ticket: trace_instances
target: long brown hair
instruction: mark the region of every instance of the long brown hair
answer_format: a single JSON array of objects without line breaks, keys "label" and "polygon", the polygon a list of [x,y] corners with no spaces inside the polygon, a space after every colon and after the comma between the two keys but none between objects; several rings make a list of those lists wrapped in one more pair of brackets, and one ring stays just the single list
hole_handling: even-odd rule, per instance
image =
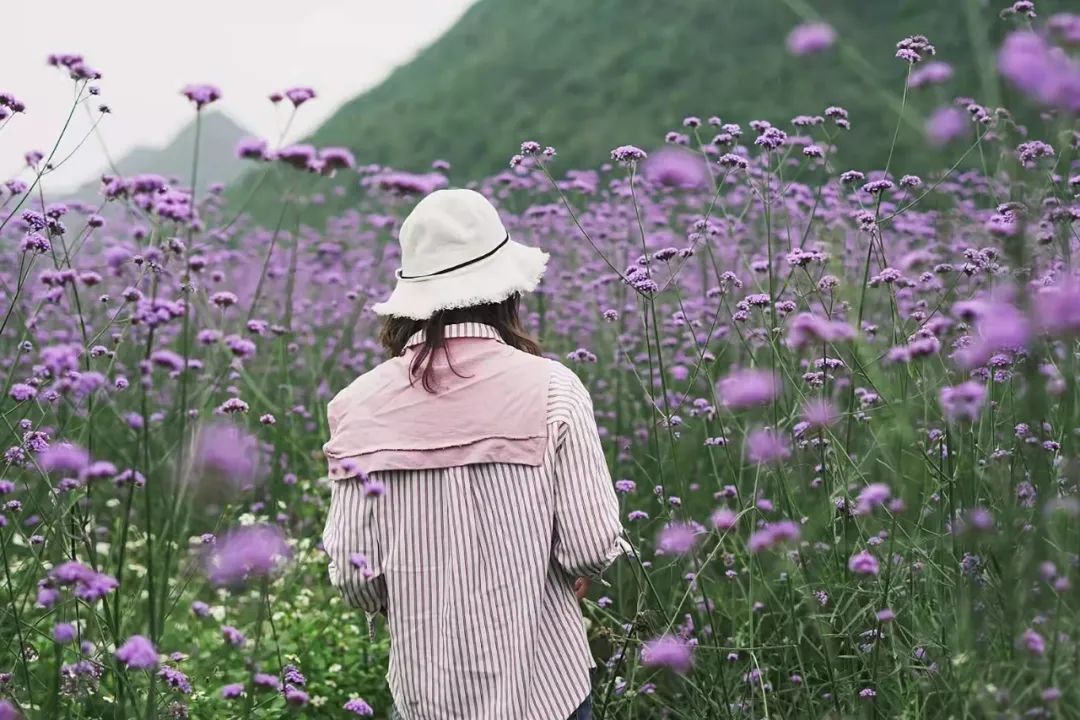
[{"label": "long brown hair", "polygon": [[410,375],[414,381],[419,376],[425,391],[435,393],[434,360],[437,350],[442,349],[452,372],[457,374],[452,365],[446,344],[445,329],[447,325],[462,323],[482,323],[493,327],[508,346],[535,355],[540,355],[542,351],[539,342],[528,333],[521,323],[519,315],[520,294],[515,293],[502,302],[438,311],[426,320],[421,320],[392,316],[387,317],[380,332],[380,342],[393,358],[404,354],[407,341],[412,335],[421,330],[425,332],[425,340],[410,364]]}]

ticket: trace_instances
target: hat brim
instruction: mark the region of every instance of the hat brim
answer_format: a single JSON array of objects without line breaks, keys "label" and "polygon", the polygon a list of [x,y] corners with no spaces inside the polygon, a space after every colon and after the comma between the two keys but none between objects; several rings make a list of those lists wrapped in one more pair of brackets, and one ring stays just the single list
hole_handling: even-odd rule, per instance
[{"label": "hat brim", "polygon": [[490,258],[445,275],[416,279],[399,279],[388,300],[371,307],[376,314],[425,320],[438,311],[502,302],[514,294],[534,292],[544,274],[549,257],[547,252],[511,240]]}]

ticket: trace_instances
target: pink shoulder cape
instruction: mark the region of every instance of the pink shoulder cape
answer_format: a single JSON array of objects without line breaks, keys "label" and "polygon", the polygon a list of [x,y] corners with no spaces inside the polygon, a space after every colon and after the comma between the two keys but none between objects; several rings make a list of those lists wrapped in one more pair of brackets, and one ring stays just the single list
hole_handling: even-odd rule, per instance
[{"label": "pink shoulder cape", "polygon": [[327,408],[331,436],[322,449],[329,462],[329,476],[337,480],[365,472],[446,468],[479,463],[497,462],[541,466],[547,442],[547,395],[552,361],[525,353],[493,339],[464,337],[446,340],[453,372],[442,349],[436,354],[436,393],[427,393],[419,379],[410,383],[409,366],[417,349],[412,348],[358,378],[334,397]]}]

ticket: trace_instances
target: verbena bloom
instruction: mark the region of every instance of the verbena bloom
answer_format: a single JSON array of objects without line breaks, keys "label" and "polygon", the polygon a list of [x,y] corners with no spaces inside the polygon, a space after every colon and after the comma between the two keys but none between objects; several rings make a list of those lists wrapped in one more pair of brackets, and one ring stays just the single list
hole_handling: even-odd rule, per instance
[{"label": "verbena bloom", "polygon": [[618,162],[625,163],[637,162],[645,159],[648,157],[646,152],[638,147],[630,145],[624,145],[616,148],[611,151],[611,159]]},{"label": "verbena bloom", "polygon": [[858,496],[856,504],[856,514],[865,515],[872,513],[875,508],[883,505],[888,501],[891,496],[891,489],[886,483],[871,483],[862,489]]},{"label": "verbena bloom", "polygon": [[699,535],[705,530],[695,523],[674,521],[665,525],[658,535],[657,540],[657,549],[658,553],[682,555],[690,552],[696,545]]},{"label": "verbena bloom", "polygon": [[294,107],[298,107],[304,103],[316,97],[315,91],[309,87],[295,87],[285,91],[284,95],[292,103]]},{"label": "verbena bloom", "polygon": [[20,720],[21,716],[14,705],[9,701],[5,699],[0,699],[0,720]]},{"label": "verbena bloom", "polygon": [[118,583],[116,579],[106,574],[97,572],[77,561],[68,561],[53,568],[50,574],[55,582],[63,586],[70,586],[77,597],[86,601],[90,602],[100,599],[118,587]]},{"label": "verbena bloom", "polygon": [[724,531],[732,529],[737,523],[738,515],[728,507],[721,507],[714,511],[710,518],[713,527],[719,530]]},{"label": "verbena bloom", "polygon": [[189,84],[182,90],[182,94],[195,104],[196,108],[201,110],[205,106],[221,98],[221,92],[217,87],[207,84]]},{"label": "verbena bloom", "polygon": [[894,621],[896,617],[895,612],[889,608],[885,608],[878,610],[875,614],[875,616],[880,623],[888,623]]},{"label": "verbena bloom", "polygon": [[1020,640],[1021,646],[1033,655],[1042,656],[1046,650],[1046,640],[1041,634],[1034,630],[1029,628],[1022,633]]},{"label": "verbena bloom", "polygon": [[946,418],[952,421],[975,421],[978,417],[985,402],[987,393],[985,385],[972,380],[970,380],[955,386],[942,388],[939,393],[939,403]]},{"label": "verbena bloom", "polygon": [[328,174],[336,170],[345,169],[352,169],[355,165],[355,157],[349,149],[344,147],[327,147],[319,150],[319,159],[322,161],[323,173]]},{"label": "verbena bloom", "polygon": [[67,443],[59,443],[48,447],[38,456],[38,462],[43,470],[47,472],[65,473],[71,475],[76,475],[82,472],[90,463],[90,457],[88,452],[79,446]]},{"label": "verbena bloom", "polygon": [[947,63],[939,61],[932,61],[917,69],[912,71],[908,79],[908,86],[911,88],[919,88],[934,85],[944,84],[952,79],[954,72],[952,66]]},{"label": "verbena bloom", "polygon": [[836,33],[832,26],[823,22],[809,22],[797,26],[791,30],[787,36],[785,43],[788,52],[797,56],[802,56],[820,52],[827,49],[833,45],[836,39]]},{"label": "verbena bloom", "polygon": [[687,188],[703,187],[708,178],[705,162],[699,155],[677,148],[665,148],[653,154],[646,160],[643,170],[645,177],[652,182],[666,187]]},{"label": "verbena bloom", "polygon": [[77,637],[77,630],[75,626],[70,623],[61,622],[53,626],[53,637],[56,642],[63,644],[69,643]]},{"label": "verbena bloom", "polygon": [[285,688],[284,695],[287,704],[294,706],[303,706],[307,704],[309,700],[308,694],[304,691],[290,685]]},{"label": "verbena bloom", "polygon": [[[1025,314],[1008,302],[996,301],[956,303],[953,308],[953,313],[965,318],[969,313],[973,318],[974,338],[970,344],[956,353],[956,360],[964,367],[970,368],[985,363],[995,352],[1003,350],[1010,351],[1026,347],[1031,333],[1031,324]],[[1039,315],[1042,322],[1055,315],[1050,307],[1041,307]]]},{"label": "verbena bloom", "polygon": [[786,438],[773,430],[765,428],[760,428],[750,432],[745,439],[745,449],[747,458],[753,463],[761,465],[777,463],[790,456],[791,450]]},{"label": "verbena bloom", "polygon": [[345,710],[355,715],[365,717],[370,717],[374,715],[374,710],[366,701],[360,698],[351,698],[344,706]]},{"label": "verbena bloom", "polygon": [[228,533],[215,544],[207,562],[207,575],[214,585],[233,585],[253,578],[269,576],[291,555],[290,549],[280,529],[269,525],[253,525],[238,528]]},{"label": "verbena bloom", "polygon": [[777,397],[781,388],[779,380],[775,374],[770,371],[750,369],[732,371],[718,383],[719,394],[723,404],[731,410],[740,410],[770,403]]},{"label": "verbena bloom", "polygon": [[236,156],[242,159],[249,159],[263,161],[267,161],[273,159],[273,154],[265,140],[253,137],[248,137],[240,140],[237,145],[235,151]]},{"label": "verbena bloom", "polygon": [[1080,284],[1068,283],[1043,288],[1033,297],[1034,314],[1041,329],[1051,334],[1069,336],[1080,333]]},{"label": "verbena bloom", "polygon": [[229,644],[235,647],[240,647],[244,645],[246,639],[243,633],[236,628],[235,627],[226,625],[221,628],[223,639]]},{"label": "verbena bloom", "polygon": [[788,325],[786,342],[792,349],[802,349],[808,347],[816,347],[819,351],[824,343],[854,340],[856,331],[848,323],[833,320],[805,312],[794,316]]},{"label": "verbena bloom", "polygon": [[235,683],[231,684],[228,684],[222,687],[221,692],[221,697],[224,699],[234,699],[238,698],[243,694],[244,688],[243,684],[239,683]]},{"label": "verbena bloom", "polygon": [[191,480],[235,490],[246,490],[252,488],[260,477],[262,470],[262,449],[257,439],[238,424],[227,422],[217,422],[201,428],[196,437],[192,463],[189,473]]},{"label": "verbena bloom", "polygon": [[829,399],[818,397],[807,399],[803,407],[802,415],[809,428],[822,428],[827,427],[835,423],[838,418],[838,412],[834,404]]},{"label": "verbena bloom", "polygon": [[750,553],[755,554],[765,550],[771,549],[783,543],[796,541],[800,538],[801,532],[798,524],[790,520],[783,520],[771,523],[767,523],[751,535],[747,543],[747,548]]},{"label": "verbena bloom", "polygon": [[641,651],[641,661],[644,666],[655,668],[667,668],[679,674],[685,675],[691,670],[693,663],[693,648],[691,644],[682,638],[671,635],[665,635],[645,642]]},{"label": "verbena bloom", "polygon": [[852,572],[859,575],[876,576],[880,570],[880,564],[876,557],[867,551],[860,551],[849,558],[848,567]]},{"label": "verbena bloom", "polygon": [[141,635],[132,635],[115,652],[115,657],[130,668],[141,669],[149,669],[155,667],[158,662],[158,653],[149,639]]},{"label": "verbena bloom", "polygon": [[1010,34],[1005,40],[998,55],[998,70],[1004,78],[1041,105],[1073,111],[1080,111],[1080,63],[1072,59],[1062,50],[1049,44],[1043,37],[1031,31],[1020,30]]},{"label": "verbena bloom", "polygon": [[162,667],[156,675],[163,679],[168,686],[184,694],[190,694],[193,689],[191,684],[187,675],[177,668],[169,667]]},{"label": "verbena bloom", "polygon": [[942,147],[968,133],[971,121],[965,113],[956,107],[948,106],[943,106],[932,112],[926,122],[925,133],[930,144],[936,147]]}]

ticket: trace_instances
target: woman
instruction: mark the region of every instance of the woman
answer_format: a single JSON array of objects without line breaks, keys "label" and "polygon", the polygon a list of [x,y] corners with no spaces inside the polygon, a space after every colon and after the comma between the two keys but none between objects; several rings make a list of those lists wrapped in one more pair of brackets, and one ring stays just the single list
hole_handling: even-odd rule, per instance
[{"label": "woman", "polygon": [[619,513],[587,390],[569,369],[544,357],[518,321],[519,294],[534,291],[546,267],[547,253],[511,241],[494,207],[478,192],[456,189],[438,191],[424,198],[402,224],[399,236],[403,260],[391,298],[373,308],[386,319],[380,340],[392,358],[354,381],[330,402],[327,413],[331,436],[325,447],[333,490],[324,544],[330,558],[330,579],[351,605],[388,618],[391,640],[389,682],[398,716],[406,720],[571,720],[591,717],[590,670],[594,667],[574,589],[584,593],[581,577],[599,574],[623,551]]}]

